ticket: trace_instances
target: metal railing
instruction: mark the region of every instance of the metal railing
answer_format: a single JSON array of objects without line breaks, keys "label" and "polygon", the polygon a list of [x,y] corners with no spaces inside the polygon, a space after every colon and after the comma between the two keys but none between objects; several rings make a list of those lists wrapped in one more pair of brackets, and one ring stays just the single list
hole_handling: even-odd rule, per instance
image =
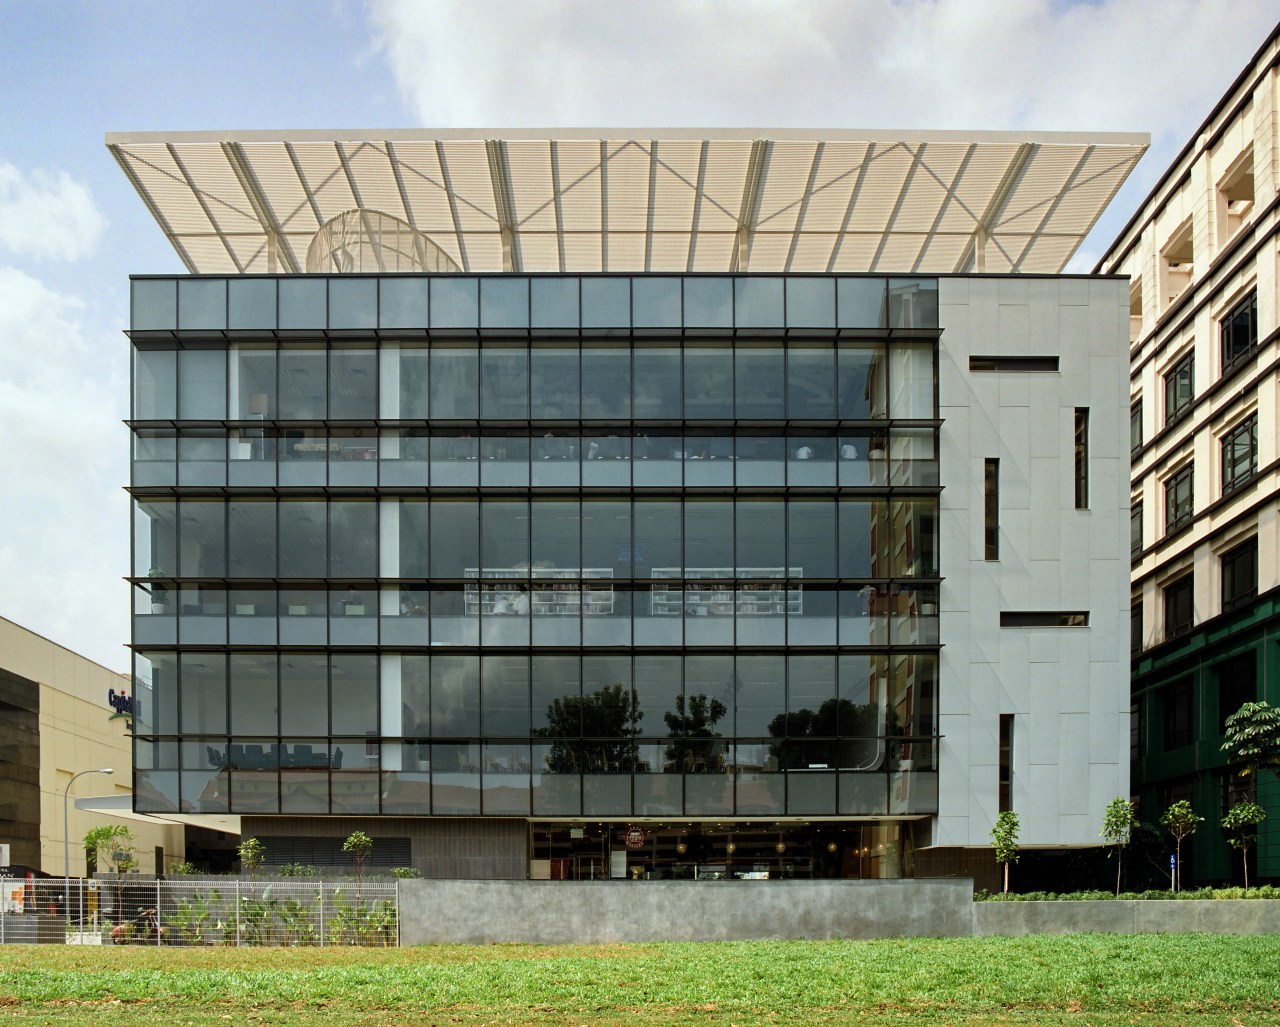
[{"label": "metal railing", "polygon": [[384,879],[358,882],[353,879],[252,880],[230,877],[148,880],[127,875],[118,879],[72,880],[69,890],[62,879],[3,879],[0,900],[0,943],[29,943],[266,946],[397,946],[399,927],[397,882]]}]

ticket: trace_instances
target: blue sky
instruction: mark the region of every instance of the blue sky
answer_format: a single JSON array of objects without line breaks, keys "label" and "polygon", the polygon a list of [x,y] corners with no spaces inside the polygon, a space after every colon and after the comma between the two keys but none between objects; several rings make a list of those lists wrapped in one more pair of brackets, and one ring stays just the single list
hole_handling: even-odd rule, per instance
[{"label": "blue sky", "polygon": [[693,0],[625,5],[589,0],[497,3],[490,0],[282,0],[208,3],[0,0],[0,404],[7,444],[0,448],[0,614],[118,670],[127,669],[128,570],[127,416],[127,273],[180,272],[183,268],[102,144],[107,131],[436,127],[701,126],[1148,131],[1154,146],[1073,266],[1086,271],[1275,24],[1275,6],[1262,0],[1236,0],[1225,18],[1220,0],[1114,0],[1075,5],[1054,0],[813,0]]}]

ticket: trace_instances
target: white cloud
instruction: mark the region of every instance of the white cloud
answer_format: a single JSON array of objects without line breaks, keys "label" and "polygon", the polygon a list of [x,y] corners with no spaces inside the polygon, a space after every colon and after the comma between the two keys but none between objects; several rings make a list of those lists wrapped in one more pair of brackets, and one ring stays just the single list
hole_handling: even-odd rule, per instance
[{"label": "white cloud", "polygon": [[1187,117],[1203,116],[1271,28],[1275,8],[1264,0],[1239,0],[1228,19],[1216,0],[1112,0],[1072,7],[1043,0],[908,0],[893,4],[836,0],[807,3],[725,0],[618,5],[589,0],[500,3],[490,0],[372,0],[376,36],[404,95],[425,125],[433,127],[700,126],[1111,130],[1187,134]]},{"label": "white cloud", "polygon": [[0,424],[4,425],[5,443],[0,450],[0,478],[5,484],[0,509],[0,614],[118,670],[127,667],[128,589],[119,579],[128,572],[128,504],[121,487],[127,480],[128,438],[123,424],[128,394],[125,349],[116,333],[104,331],[92,338],[82,326],[83,304],[16,268],[0,266]]},{"label": "white cloud", "polygon": [[94,250],[106,226],[106,220],[96,204],[88,188],[62,171],[50,172],[37,169],[26,175],[10,162],[0,161],[0,244],[18,257],[75,260],[88,255]]}]

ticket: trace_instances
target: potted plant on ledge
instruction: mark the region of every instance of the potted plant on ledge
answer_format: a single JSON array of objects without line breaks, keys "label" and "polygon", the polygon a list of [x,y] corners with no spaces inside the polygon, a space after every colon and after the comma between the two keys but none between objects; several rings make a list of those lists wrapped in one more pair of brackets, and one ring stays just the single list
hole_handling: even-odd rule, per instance
[{"label": "potted plant on ledge", "polygon": [[149,569],[147,576],[152,582],[149,587],[152,614],[163,614],[167,612],[169,597],[167,587],[156,580],[167,577],[165,570],[159,566],[154,566]]}]

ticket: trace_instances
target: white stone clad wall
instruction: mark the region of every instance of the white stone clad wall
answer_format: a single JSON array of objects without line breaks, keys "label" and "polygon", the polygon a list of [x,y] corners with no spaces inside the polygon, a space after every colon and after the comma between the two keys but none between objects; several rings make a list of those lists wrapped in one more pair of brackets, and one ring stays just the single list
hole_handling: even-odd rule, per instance
[{"label": "white stone clad wall", "polygon": [[[939,820],[934,845],[987,845],[998,807],[998,727],[1000,714],[1014,714],[1013,808],[1019,814],[1023,846],[1096,845],[1105,802],[1129,791],[1128,532],[1128,284],[1121,279],[957,277],[940,279],[941,523],[941,627]],[[1074,510],[1073,457],[1074,412],[1078,406],[1090,408],[1090,509]],[[999,458],[999,561],[983,559],[983,460]],[[1057,355],[1059,373],[969,372],[969,355]],[[1090,611],[1088,628],[1000,628],[1001,610]]]}]

